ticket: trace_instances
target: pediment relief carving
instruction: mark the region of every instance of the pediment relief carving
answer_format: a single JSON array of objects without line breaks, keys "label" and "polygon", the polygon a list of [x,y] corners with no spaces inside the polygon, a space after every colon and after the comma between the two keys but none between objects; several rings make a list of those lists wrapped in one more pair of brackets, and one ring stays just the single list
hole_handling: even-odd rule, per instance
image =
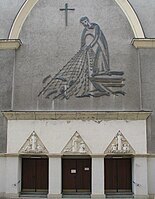
[{"label": "pediment relief carving", "polygon": [[107,154],[135,154],[135,151],[124,136],[120,131],[119,131],[113,139],[112,141],[107,148],[104,153]]},{"label": "pediment relief carving", "polygon": [[82,138],[78,132],[75,132],[75,133],[71,138],[67,144],[62,151],[63,154],[81,154],[79,155],[83,154],[83,155],[87,154],[91,154],[91,152],[89,148]]},{"label": "pediment relief carving", "polygon": [[29,137],[19,151],[19,153],[36,153],[34,154],[39,153],[48,153],[48,152],[46,148],[34,130]]}]

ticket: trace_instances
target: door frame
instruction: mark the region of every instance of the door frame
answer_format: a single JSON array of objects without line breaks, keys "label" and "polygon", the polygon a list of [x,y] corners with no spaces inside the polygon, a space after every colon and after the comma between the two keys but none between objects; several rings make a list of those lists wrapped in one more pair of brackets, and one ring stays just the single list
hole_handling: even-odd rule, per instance
[{"label": "door frame", "polygon": [[[49,190],[49,157],[46,155],[22,155],[20,156],[21,160],[21,194],[23,194],[23,193],[28,195],[29,194],[33,193],[35,196],[35,194],[38,195],[38,194],[40,195],[44,194],[42,195],[47,195]],[[47,191],[42,191],[44,192],[38,191],[23,191],[23,159],[47,159],[47,178],[48,182],[47,187]]]},{"label": "door frame", "polygon": [[[133,192],[132,182],[133,176],[133,167],[132,169],[133,165],[133,155],[114,155],[116,156],[112,155],[107,155],[106,157],[105,155],[104,162],[104,190],[106,195],[114,195],[121,194],[126,195],[126,194],[130,195],[131,194],[132,196]],[[107,194],[105,190],[106,186],[106,182],[105,179],[106,181],[105,166],[105,160],[107,159],[130,159],[130,179],[131,177],[130,183],[131,187],[131,191],[127,192],[122,192],[124,191],[120,192],[118,190],[118,186],[117,188],[117,192],[107,192]]]},{"label": "door frame", "polygon": [[[61,159],[62,160],[61,163],[61,170],[62,174],[61,179],[61,191],[63,195],[82,195],[80,194],[85,195],[90,195],[92,191],[92,157],[89,155],[74,155],[76,156],[70,155],[63,155]],[[63,160],[66,159],[72,159],[70,160],[74,159],[78,160],[79,159],[90,159],[90,192],[88,193],[83,192],[65,193],[63,191]]]}]

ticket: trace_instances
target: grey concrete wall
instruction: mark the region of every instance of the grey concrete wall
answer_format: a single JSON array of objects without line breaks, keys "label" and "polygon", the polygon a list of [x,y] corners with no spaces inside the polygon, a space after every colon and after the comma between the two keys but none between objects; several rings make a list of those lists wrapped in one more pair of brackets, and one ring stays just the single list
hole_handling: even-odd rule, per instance
[{"label": "grey concrete wall", "polygon": [[152,128],[149,131],[148,138],[148,148],[149,152],[154,151],[155,151],[155,112],[154,114],[155,108],[155,83],[154,79],[155,73],[155,49],[143,49],[139,50],[141,69],[141,74],[142,80],[141,78],[142,84],[142,106],[144,110],[149,110],[153,111],[152,114],[152,116],[149,122],[150,127],[149,128],[149,129]]},{"label": "grey concrete wall", "polygon": [[155,14],[154,9],[155,11],[155,4],[154,0],[150,0],[146,1],[147,0],[129,0],[129,1],[135,10],[138,16],[138,18],[139,18],[144,30],[145,35],[149,38],[150,37],[154,38],[155,36],[155,28],[154,24]]},{"label": "grey concrete wall", "polygon": [[0,39],[4,39],[8,38],[9,33],[13,22],[15,17],[17,14],[20,8],[24,2],[26,0],[0,0],[0,28],[1,26],[0,31]]},{"label": "grey concrete wall", "polygon": [[0,153],[5,153],[6,152],[7,142],[7,121],[5,117],[1,114],[0,115]]},{"label": "grey concrete wall", "polygon": [[13,50],[0,50],[0,83],[1,87],[0,92],[0,110],[9,110],[11,109],[11,105],[12,89],[12,84],[13,72],[13,68],[15,64],[15,51]]},{"label": "grey concrete wall", "polygon": [[[70,12],[68,20],[69,25],[65,28],[65,14],[58,9],[65,7],[65,1],[49,0],[42,0],[37,3],[25,22],[20,35],[20,38],[23,42],[23,46],[18,51],[16,58],[15,88],[14,103],[14,110],[52,110],[54,106],[54,110],[139,110],[139,103],[140,99],[139,92],[139,69],[137,66],[137,52],[133,46],[130,43],[133,37],[133,33],[129,24],[125,16],[122,11],[114,1],[104,0],[106,1],[96,0],[80,0],[76,2],[72,0],[68,1],[69,7],[75,8],[75,11]],[[71,59],[80,48],[80,39],[83,28],[79,21],[82,16],[88,16],[92,21],[99,24],[105,35],[108,42],[110,55],[110,64],[111,70],[124,71],[125,85],[123,89],[127,94],[124,96],[105,96],[98,98],[88,98],[78,99],[74,97],[68,100],[56,100],[53,107],[51,100],[45,99],[38,99],[37,95],[40,91],[42,87],[42,82],[43,78],[50,74],[53,76]]]},{"label": "grey concrete wall", "polygon": [[[1,50],[0,53],[0,86],[1,84],[0,93],[0,109],[1,111],[6,110],[11,110],[12,98],[12,93],[13,75],[13,70],[15,62],[15,51],[13,50]],[[7,129],[7,123],[5,118],[1,115],[0,116],[0,152],[6,152],[6,141],[7,137],[6,133]]]}]

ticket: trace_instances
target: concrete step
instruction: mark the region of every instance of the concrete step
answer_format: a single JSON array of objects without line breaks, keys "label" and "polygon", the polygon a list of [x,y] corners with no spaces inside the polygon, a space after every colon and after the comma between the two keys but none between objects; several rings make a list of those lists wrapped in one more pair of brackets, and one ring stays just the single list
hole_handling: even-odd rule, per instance
[{"label": "concrete step", "polygon": [[20,195],[20,199],[24,199],[27,198],[25,199],[38,198],[42,198],[42,199],[46,198],[47,199],[47,192],[21,192]]},{"label": "concrete step", "polygon": [[132,195],[119,194],[115,194],[113,195],[110,194],[106,195],[106,198],[111,199],[117,198],[115,199],[120,198],[130,199],[135,197]]},{"label": "concrete step", "polygon": [[30,198],[34,198],[47,199],[47,196],[38,195],[34,196],[36,195],[28,195],[26,196],[20,196],[20,199],[25,199],[26,197],[26,199]]},{"label": "concrete step", "polygon": [[47,197],[41,196],[36,196],[32,195],[34,196],[28,195],[27,196],[13,197],[10,199],[47,199]]},{"label": "concrete step", "polygon": [[71,199],[77,198],[75,199],[79,198],[81,199],[85,198],[83,199],[87,198],[91,198],[92,197],[88,194],[66,194],[61,197],[67,199],[69,199],[73,198]]}]

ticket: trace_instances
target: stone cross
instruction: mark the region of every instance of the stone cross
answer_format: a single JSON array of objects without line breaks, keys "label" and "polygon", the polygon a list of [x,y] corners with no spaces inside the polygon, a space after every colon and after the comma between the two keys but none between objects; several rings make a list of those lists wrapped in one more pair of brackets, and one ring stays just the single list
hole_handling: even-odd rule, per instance
[{"label": "stone cross", "polygon": [[68,3],[65,3],[65,8],[61,8],[60,11],[65,11],[65,25],[68,26],[68,11],[74,11],[76,9],[72,8],[68,8]]}]

